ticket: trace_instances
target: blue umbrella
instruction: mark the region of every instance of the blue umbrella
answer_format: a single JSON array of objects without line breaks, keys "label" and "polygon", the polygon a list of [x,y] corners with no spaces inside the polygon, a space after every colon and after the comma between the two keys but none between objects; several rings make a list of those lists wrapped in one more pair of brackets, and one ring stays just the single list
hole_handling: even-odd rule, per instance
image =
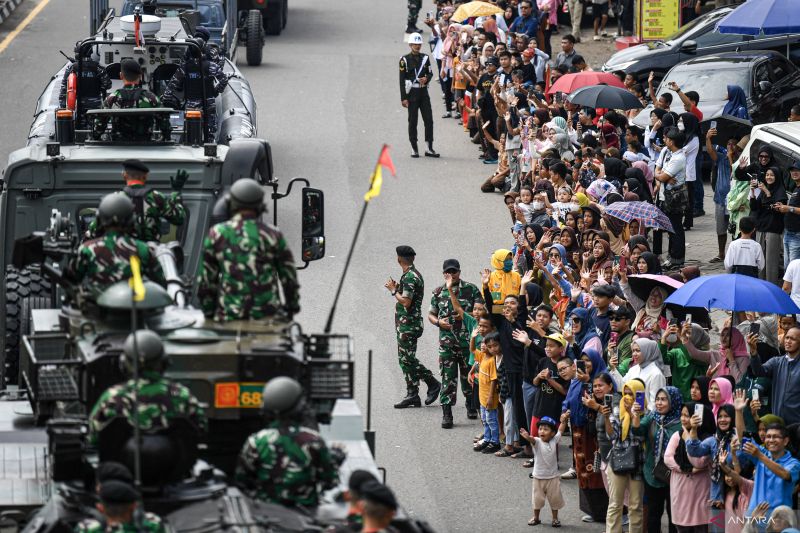
[{"label": "blue umbrella", "polygon": [[754,35],[780,35],[800,32],[800,13],[797,0],[749,0],[735,9],[718,23],[717,29],[720,33]]},{"label": "blue umbrella", "polygon": [[747,311],[782,314],[799,314],[800,310],[787,294],[775,285],[767,281],[752,277],[739,274],[719,274],[721,275],[703,276],[692,280],[666,298],[666,303],[689,307],[702,307],[708,309],[713,308],[734,311]]}]

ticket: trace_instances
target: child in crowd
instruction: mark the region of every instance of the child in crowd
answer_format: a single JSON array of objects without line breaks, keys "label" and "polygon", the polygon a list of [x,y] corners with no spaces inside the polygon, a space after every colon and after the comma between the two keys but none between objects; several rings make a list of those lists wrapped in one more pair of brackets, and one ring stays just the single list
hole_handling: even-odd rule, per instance
[{"label": "child in crowd", "polygon": [[515,206],[515,211],[518,221],[523,224],[530,224],[534,212],[534,208],[532,204],[534,195],[531,186],[522,186],[520,189],[520,195]]},{"label": "child in crowd", "polygon": [[564,224],[567,213],[580,210],[579,206],[572,198],[572,189],[568,186],[561,186],[557,192],[557,199],[558,201],[551,204],[545,197],[547,208],[552,210],[551,213],[553,219],[557,225],[561,226]]},{"label": "child in crowd", "polygon": [[742,218],[739,222],[739,227],[741,235],[739,239],[733,241],[729,246],[724,259],[724,266],[729,273],[736,273],[759,278],[759,271],[763,269],[765,265],[765,260],[762,249],[758,242],[754,240],[755,228],[755,218],[747,216]]},{"label": "child in crowd", "polygon": [[476,360],[479,367],[479,387],[481,419],[484,425],[484,437],[474,445],[474,451],[486,454],[493,453],[501,449],[499,433],[498,412],[499,395],[498,390],[498,378],[496,364],[496,357],[501,354],[501,346],[498,332],[490,332],[484,338],[485,352],[477,352],[480,356]]},{"label": "child in crowd", "polygon": [[549,417],[542,417],[538,423],[538,437],[534,437],[522,428],[520,432],[521,436],[531,444],[534,452],[535,462],[533,469],[533,485],[532,494],[533,516],[527,523],[532,526],[541,524],[540,513],[546,501],[550,506],[552,514],[552,527],[557,528],[561,526],[558,516],[558,512],[565,504],[561,490],[557,459],[557,447],[563,433],[565,431],[570,412],[566,410],[560,417],[560,424],[556,430],[556,421]]},{"label": "child in crowd", "polygon": [[[476,379],[479,374],[481,361],[486,351],[484,343],[484,338],[489,334],[496,331],[493,322],[486,312],[483,308],[470,335],[470,354],[469,361],[470,371],[468,375],[468,381],[472,388],[472,399],[480,399],[480,380]],[[470,328],[469,323],[476,320],[468,314],[464,314],[465,319],[464,322],[465,327]],[[474,438],[474,443],[481,441],[484,436],[483,431]],[[480,408],[480,402],[476,408]]]}]

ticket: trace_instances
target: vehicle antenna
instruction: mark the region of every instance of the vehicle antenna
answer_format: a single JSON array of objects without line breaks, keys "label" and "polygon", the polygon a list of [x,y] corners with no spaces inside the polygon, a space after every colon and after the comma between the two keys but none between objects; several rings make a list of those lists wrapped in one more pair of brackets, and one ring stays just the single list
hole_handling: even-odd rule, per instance
[{"label": "vehicle antenna", "polygon": [[69,56],[61,50],[59,50],[59,53],[65,57],[65,58],[71,62],[75,62],[75,59]]}]

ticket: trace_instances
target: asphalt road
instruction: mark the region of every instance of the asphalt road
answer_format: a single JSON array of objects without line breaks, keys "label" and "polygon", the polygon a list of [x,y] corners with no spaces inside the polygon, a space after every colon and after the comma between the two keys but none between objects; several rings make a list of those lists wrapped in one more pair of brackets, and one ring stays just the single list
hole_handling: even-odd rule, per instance
[{"label": "asphalt road", "polygon": [[[372,420],[377,433],[377,463],[387,469],[388,481],[407,510],[430,521],[437,531],[527,531],[532,487],[521,461],[472,453],[471,443],[480,423],[467,420],[461,396],[455,410],[455,429],[440,430],[440,406],[396,412],[391,406],[404,395],[404,385],[396,359],[392,299],[382,285],[389,275],[400,277],[393,250],[397,244],[410,244],[417,250],[417,265],[426,280],[428,294],[441,280],[441,261],[452,256],[461,261],[463,278],[476,283],[494,248],[508,246],[509,218],[499,197],[480,193],[478,186],[493,169],[477,160],[477,151],[454,120],[439,119],[443,108],[438,88],[432,88],[437,145],[442,159],[410,159],[406,133],[406,112],[399,104],[397,62],[408,49],[403,42],[405,2],[290,0],[289,24],[282,36],[267,41],[263,66],[252,68],[239,64],[253,86],[258,105],[259,134],[271,142],[277,176],[283,181],[303,176],[325,191],[328,257],[302,272],[301,321],[307,331],[322,331],[381,143],[389,143],[399,177],[385,177],[382,195],[370,204],[334,323],[334,331],[352,334],[356,343],[358,401],[365,409],[367,350],[374,350]],[[0,120],[0,166],[12,149],[23,145],[36,99],[49,78],[64,62],[57,49],[69,51],[88,29],[86,3],[51,1],[0,53]],[[602,531],[602,525],[580,523],[575,480],[562,483],[567,505],[560,515],[565,530]],[[419,356],[426,366],[437,370],[437,343],[435,330],[428,326],[419,344]],[[712,242],[712,219],[704,217],[690,236],[690,258]],[[298,239],[297,196],[280,207],[280,225],[291,239]],[[0,43],[38,3],[28,0],[0,29]],[[562,471],[570,465],[570,450],[564,447],[560,455]],[[549,530],[549,511],[544,510],[545,525]]]}]

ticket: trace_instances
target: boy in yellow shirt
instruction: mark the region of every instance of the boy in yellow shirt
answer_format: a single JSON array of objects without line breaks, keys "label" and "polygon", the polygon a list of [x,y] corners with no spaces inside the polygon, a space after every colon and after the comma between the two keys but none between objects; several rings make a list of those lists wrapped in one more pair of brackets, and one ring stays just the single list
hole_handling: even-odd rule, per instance
[{"label": "boy in yellow shirt", "polygon": [[474,445],[474,451],[481,452],[485,454],[492,454],[501,449],[498,416],[498,406],[499,402],[498,381],[496,358],[501,355],[501,349],[498,332],[491,332],[486,335],[483,340],[485,352],[476,351],[476,362],[479,366],[478,376],[481,419],[484,426],[484,437]]}]

